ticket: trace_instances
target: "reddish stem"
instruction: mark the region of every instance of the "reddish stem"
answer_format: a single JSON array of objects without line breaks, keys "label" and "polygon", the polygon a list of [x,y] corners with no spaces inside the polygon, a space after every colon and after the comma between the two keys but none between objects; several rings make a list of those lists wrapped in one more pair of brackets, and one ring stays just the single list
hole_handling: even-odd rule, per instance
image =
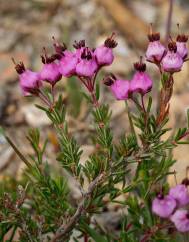
[{"label": "reddish stem", "polygon": [[84,242],[88,242],[88,235],[86,233],[84,236]]}]

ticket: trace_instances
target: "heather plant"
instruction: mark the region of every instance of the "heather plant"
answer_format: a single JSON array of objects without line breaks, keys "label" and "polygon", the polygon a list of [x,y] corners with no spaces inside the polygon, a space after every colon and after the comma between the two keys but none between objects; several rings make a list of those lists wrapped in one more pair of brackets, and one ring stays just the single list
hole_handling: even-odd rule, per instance
[{"label": "heather plant", "polygon": [[[65,44],[60,44],[53,36],[53,42],[55,53],[50,55],[43,49],[44,54],[41,56],[43,65],[41,71],[35,72],[26,68],[22,62],[17,63],[14,61],[16,70],[19,75],[19,83],[24,96],[36,96],[39,100],[35,107],[46,113],[51,121],[59,141],[59,150],[56,154],[57,162],[61,169],[66,170],[75,182],[80,192],[80,200],[73,202],[66,177],[49,165],[45,158],[46,142],[42,143],[39,130],[30,130],[27,137],[34,151],[34,155],[27,158],[12,140],[4,133],[6,139],[26,166],[22,180],[18,182],[17,188],[12,190],[6,186],[1,189],[0,206],[0,237],[2,242],[8,231],[10,236],[8,241],[14,241],[14,234],[19,232],[19,242],[33,241],[85,241],[110,242],[114,241],[137,242],[189,241],[188,237],[189,227],[189,212],[187,207],[189,203],[189,196],[188,189],[189,181],[187,177],[183,177],[183,182],[170,188],[167,179],[168,175],[176,176],[176,172],[170,169],[176,161],[173,156],[173,149],[179,145],[189,143],[186,138],[189,133],[189,120],[186,126],[173,131],[169,124],[169,108],[174,85],[174,74],[181,71],[188,55],[187,36],[179,34],[174,41],[171,37],[168,45],[163,45],[160,41],[160,34],[152,31],[148,36],[149,42],[145,56],[140,58],[134,65],[135,72],[131,80],[126,80],[113,73],[108,74],[101,79],[99,75],[104,66],[111,65],[114,60],[113,50],[117,45],[114,32],[101,46],[94,49],[85,45],[85,40],[75,41],[73,46],[75,50],[68,50]],[[95,150],[84,163],[80,163],[82,151],[75,138],[70,134],[68,124],[66,120],[66,105],[60,92],[58,99],[54,92],[59,92],[56,84],[61,80],[62,76],[69,78],[75,76],[85,89],[84,96],[87,100],[90,107],[95,132],[92,133]],[[114,131],[111,125],[111,113],[109,105],[100,101],[100,89],[103,84],[119,102],[125,102],[131,132],[122,135],[119,141],[114,141]],[[107,203],[119,204],[122,212],[120,216],[120,227],[115,231],[108,230],[100,225],[95,218],[96,214],[101,214]],[[152,62],[159,75],[160,80],[153,80],[147,69],[148,62]],[[155,90],[159,97],[156,103],[151,95],[152,86],[155,82],[161,88]],[[171,135],[167,138],[161,138],[167,131]],[[119,199],[124,194],[125,199]],[[50,88],[46,88],[45,81]]]}]

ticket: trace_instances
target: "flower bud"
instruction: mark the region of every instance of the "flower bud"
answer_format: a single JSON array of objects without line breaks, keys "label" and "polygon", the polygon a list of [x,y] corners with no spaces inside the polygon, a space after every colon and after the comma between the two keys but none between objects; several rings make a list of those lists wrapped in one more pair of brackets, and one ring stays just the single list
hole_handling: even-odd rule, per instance
[{"label": "flower bud", "polygon": [[130,89],[134,94],[134,92],[141,93],[143,95],[150,91],[151,91],[152,87],[152,81],[148,74],[145,72],[146,68],[146,64],[142,62],[142,57],[140,61],[140,62],[134,64],[134,69],[135,67],[136,72],[133,77],[130,83]]},{"label": "flower bud", "polygon": [[188,232],[189,230],[189,212],[186,210],[177,210],[170,218],[170,219],[174,224],[178,231],[183,232]]},{"label": "flower bud", "polygon": [[19,75],[19,83],[24,96],[27,96],[31,94],[36,95],[38,94],[39,90],[39,89],[42,85],[42,83],[40,79],[40,74],[36,72],[34,72],[28,69],[25,69],[23,62],[16,64],[15,62],[13,59],[13,61],[16,65],[15,64],[15,68],[16,70]]},{"label": "flower bud", "polygon": [[118,79],[113,75],[112,75],[108,77],[104,80],[104,84],[110,87],[111,90],[113,94],[116,98],[118,100],[127,100],[129,98],[130,94],[130,82],[128,80]]},{"label": "flower bud", "polygon": [[175,199],[168,195],[164,196],[160,194],[153,200],[152,205],[152,211],[157,215],[163,218],[168,218],[173,212],[176,207],[176,203]]},{"label": "flower bud", "polygon": [[79,76],[88,77],[92,77],[94,75],[98,68],[98,66],[94,57],[94,53],[87,47],[85,47],[82,52],[80,58],[80,60],[76,67],[76,74]]},{"label": "flower bud", "polygon": [[173,73],[175,72],[179,72],[181,69],[183,64],[183,60],[181,56],[178,54],[177,50],[177,46],[175,42],[170,42],[168,45],[168,49],[169,49],[167,53],[162,60],[162,66],[164,71],[167,72]]},{"label": "flower bud", "polygon": [[183,184],[180,184],[170,189],[169,194],[171,196],[176,200],[179,206],[183,206],[188,204],[189,202],[189,196],[187,187]]},{"label": "flower bud", "polygon": [[103,45],[96,48],[94,54],[95,54],[98,65],[102,66],[105,65],[111,65],[114,59],[113,50],[111,50],[117,46],[117,42],[113,39],[115,35],[114,32],[110,37],[106,39]]}]

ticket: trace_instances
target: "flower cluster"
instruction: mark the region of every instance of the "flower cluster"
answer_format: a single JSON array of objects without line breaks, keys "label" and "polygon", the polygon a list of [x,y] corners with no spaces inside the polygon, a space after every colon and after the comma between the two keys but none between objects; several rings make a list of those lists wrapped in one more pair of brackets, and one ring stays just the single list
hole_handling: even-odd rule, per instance
[{"label": "flower cluster", "polygon": [[146,64],[142,62],[142,57],[141,56],[140,61],[136,63],[135,62],[134,67],[136,71],[133,77],[129,82],[129,80],[119,79],[114,76],[115,75],[111,75],[105,79],[104,83],[108,86],[110,86],[111,90],[113,94],[116,98],[118,100],[126,100],[130,98],[132,98],[133,94],[138,93],[140,93],[142,96],[151,91],[152,85],[152,81],[148,74],[146,72]]},{"label": "flower cluster", "polygon": [[26,96],[31,94],[34,95],[39,95],[41,91],[39,89],[43,86],[43,82],[47,82],[53,87],[57,82],[61,80],[62,76],[66,77],[70,77],[74,75],[78,77],[85,85],[90,92],[92,92],[94,88],[94,84],[90,80],[94,77],[101,67],[112,64],[114,57],[112,49],[117,46],[117,42],[114,40],[115,34],[113,33],[110,37],[105,40],[103,45],[100,46],[95,49],[92,49],[86,46],[85,40],[75,41],[74,45],[75,51],[69,51],[64,43],[60,45],[53,36],[55,53],[48,57],[45,47],[44,49],[44,53],[41,57],[43,65],[41,70],[39,72],[35,72],[25,68],[23,62],[16,64],[14,60],[16,70],[19,75],[20,81],[20,86],[24,95]]},{"label": "flower cluster", "polygon": [[[183,64],[187,59],[188,53],[188,49],[186,45],[188,38],[187,36],[183,34],[181,35],[179,34],[176,39],[176,42],[172,40],[168,43],[167,49],[160,41],[160,33],[153,33],[151,30],[151,34],[148,35],[149,43],[146,52],[145,56],[147,61],[156,64],[159,68],[161,73],[164,71],[172,74],[181,70]],[[117,78],[111,75],[105,81],[106,85],[110,86],[112,92],[117,99],[118,100],[126,100],[132,98],[133,94],[138,93],[144,95],[149,92],[152,88],[152,80],[146,72],[146,64],[142,62],[142,57],[140,62],[134,64],[136,72],[131,80],[125,80]]]},{"label": "flower cluster", "polygon": [[188,183],[189,184],[187,179],[185,180],[184,180],[182,184],[177,185],[169,190],[169,194],[167,195],[163,195],[162,193],[158,194],[156,198],[153,200],[152,205],[152,211],[159,216],[163,218],[168,218],[174,223],[177,230],[181,232],[185,232],[189,231],[189,212],[185,209],[183,207],[189,204],[189,195],[187,187]]},{"label": "flower cluster", "polygon": [[154,63],[160,67],[161,71],[163,71],[171,73],[177,72],[181,70],[182,66],[188,55],[188,49],[186,45],[186,44],[188,40],[188,36],[179,34],[176,38],[176,41],[173,41],[171,38],[169,43],[168,44],[167,49],[160,41],[160,35],[159,33],[155,33],[151,32],[148,36],[149,42],[146,53],[146,57],[147,61]]}]

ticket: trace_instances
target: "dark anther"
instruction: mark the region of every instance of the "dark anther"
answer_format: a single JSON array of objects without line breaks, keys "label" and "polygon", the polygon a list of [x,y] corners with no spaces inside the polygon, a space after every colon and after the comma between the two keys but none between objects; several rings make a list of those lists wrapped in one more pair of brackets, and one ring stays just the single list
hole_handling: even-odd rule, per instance
[{"label": "dark anther", "polygon": [[111,73],[111,74],[103,79],[103,83],[107,86],[111,86],[114,82],[116,79],[115,75]]},{"label": "dark anther", "polygon": [[187,42],[188,40],[188,36],[183,34],[181,35],[179,34],[176,39],[177,42]]},{"label": "dark anther", "polygon": [[109,48],[114,48],[119,44],[114,40],[115,36],[115,33],[111,33],[113,34],[105,40],[104,45]]},{"label": "dark anther", "polygon": [[168,49],[171,51],[175,52],[176,54],[177,48],[176,42],[172,41],[168,43]]},{"label": "dark anther", "polygon": [[140,62],[138,62],[134,63],[134,66],[135,70],[142,72],[145,72],[146,68],[146,64],[142,62],[142,55],[140,58]]},{"label": "dark anther", "polygon": [[81,57],[83,59],[89,60],[92,59],[92,55],[91,52],[87,46],[82,52]]},{"label": "dark anther", "polygon": [[67,48],[66,44],[64,43],[61,44],[57,42],[54,36],[52,38],[54,42],[53,45],[57,54],[62,55],[63,53]]},{"label": "dark anther", "polygon": [[182,184],[186,186],[188,186],[189,184],[189,179],[188,178],[184,178],[186,179],[183,179]]},{"label": "dark anther", "polygon": [[12,60],[15,65],[15,70],[16,70],[18,74],[22,74],[25,70],[25,67],[23,62],[16,63],[13,57]]},{"label": "dark anther", "polygon": [[157,41],[161,40],[160,39],[160,33],[156,32],[158,33],[154,33],[148,34],[148,38],[150,42]]},{"label": "dark anther", "polygon": [[80,48],[85,47],[85,40],[82,40],[78,41],[74,41],[73,47],[76,49],[82,49]]}]

